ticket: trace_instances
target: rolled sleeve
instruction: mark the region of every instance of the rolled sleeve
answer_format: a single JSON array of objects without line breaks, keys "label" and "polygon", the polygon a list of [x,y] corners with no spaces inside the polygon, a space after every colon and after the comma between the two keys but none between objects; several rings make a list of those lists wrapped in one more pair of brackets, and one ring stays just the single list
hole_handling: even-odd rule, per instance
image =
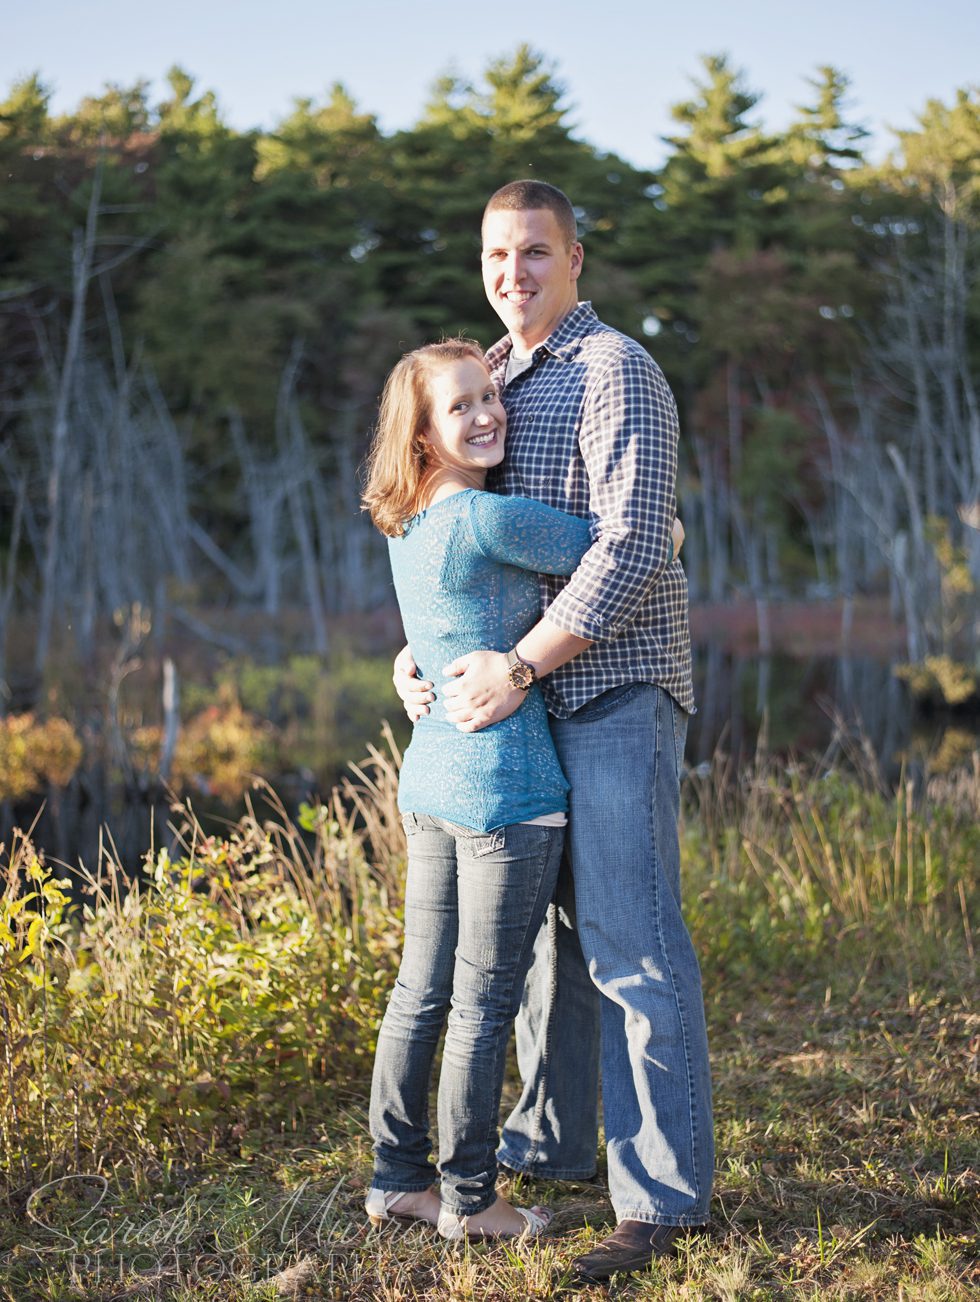
[{"label": "rolled sleeve", "polygon": [[630,623],[672,559],[671,533],[675,512],[678,424],[676,405],[661,370],[641,348],[624,348],[620,356],[592,380],[584,405],[578,441],[589,479],[589,501],[599,535],[568,582],[547,609],[547,618],[563,630],[594,641],[616,637]]}]

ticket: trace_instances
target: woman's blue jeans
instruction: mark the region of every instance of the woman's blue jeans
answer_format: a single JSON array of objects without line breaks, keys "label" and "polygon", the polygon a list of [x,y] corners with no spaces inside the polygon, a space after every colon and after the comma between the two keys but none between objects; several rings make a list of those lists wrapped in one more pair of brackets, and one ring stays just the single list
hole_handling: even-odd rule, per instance
[{"label": "woman's blue jeans", "polygon": [[536,936],[555,890],[564,830],[521,823],[482,833],[424,814],[403,816],[408,845],[404,948],[399,973],[379,1034],[371,1093],[370,1124],[375,1156],[373,1185],[386,1190],[418,1191],[430,1187],[436,1172],[430,1163],[428,1100],[432,1067],[441,1030],[449,1014],[438,1091],[439,1168],[442,1204],[456,1215],[474,1215],[493,1204],[497,1171],[498,1112],[510,1029],[519,1006]]}]

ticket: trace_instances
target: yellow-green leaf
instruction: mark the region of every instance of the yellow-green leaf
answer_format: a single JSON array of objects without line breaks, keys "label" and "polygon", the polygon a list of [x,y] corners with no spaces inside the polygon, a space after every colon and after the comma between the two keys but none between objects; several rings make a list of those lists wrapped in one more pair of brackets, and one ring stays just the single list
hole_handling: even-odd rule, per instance
[{"label": "yellow-green leaf", "polygon": [[29,902],[37,898],[37,892],[31,892],[12,900],[6,906],[6,911],[8,918],[15,918]]}]

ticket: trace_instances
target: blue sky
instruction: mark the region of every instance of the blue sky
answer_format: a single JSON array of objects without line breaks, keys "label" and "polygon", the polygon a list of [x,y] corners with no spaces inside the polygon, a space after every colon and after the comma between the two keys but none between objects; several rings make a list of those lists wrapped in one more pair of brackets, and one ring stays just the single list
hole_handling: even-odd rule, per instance
[{"label": "blue sky", "polygon": [[659,136],[671,130],[670,105],[689,96],[702,53],[727,53],[763,98],[757,111],[768,127],[782,127],[809,92],[805,80],[819,64],[834,63],[853,78],[853,113],[874,132],[874,154],[881,156],[894,141],[886,128],[910,126],[929,97],[950,101],[956,89],[980,82],[980,4],[966,0],[943,0],[929,13],[918,0],[830,0],[804,6],[764,0],[725,3],[720,0],[588,0],[499,0],[486,8],[445,0],[174,0],[141,6],[109,0],[1,0],[0,94],[17,78],[37,70],[54,89],[53,110],[68,111],[83,95],[98,93],[106,81],[125,84],[148,78],[155,97],[162,94],[164,72],[177,62],[195,76],[201,89],[215,89],[226,116],[236,127],[271,126],[288,112],[295,95],[321,99],[332,82],[341,81],[386,130],[410,125],[417,119],[433,79],[448,70],[476,79],[490,58],[511,52],[524,40],[550,57],[567,91],[579,135],[640,165],[655,165],[664,156]]}]

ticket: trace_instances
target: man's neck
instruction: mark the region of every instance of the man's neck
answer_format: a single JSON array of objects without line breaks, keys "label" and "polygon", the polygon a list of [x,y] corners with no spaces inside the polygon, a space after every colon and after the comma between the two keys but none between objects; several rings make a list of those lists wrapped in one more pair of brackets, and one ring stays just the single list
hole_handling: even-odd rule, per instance
[{"label": "man's neck", "polygon": [[538,332],[530,335],[517,334],[513,331],[509,332],[513,354],[518,357],[525,358],[530,357],[536,348],[547,341],[559,328],[567,318],[580,304],[575,300],[561,317],[551,325],[547,332],[542,334]]}]

